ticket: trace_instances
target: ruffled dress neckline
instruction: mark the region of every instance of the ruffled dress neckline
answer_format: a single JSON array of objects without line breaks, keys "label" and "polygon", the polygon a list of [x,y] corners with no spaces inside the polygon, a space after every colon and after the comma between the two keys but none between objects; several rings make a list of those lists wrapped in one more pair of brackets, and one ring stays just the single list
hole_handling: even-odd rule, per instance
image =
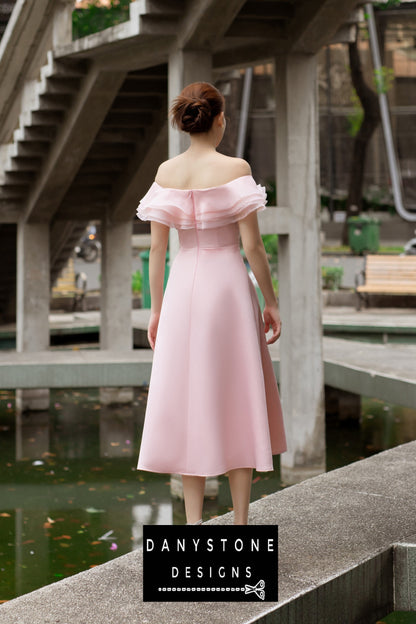
[{"label": "ruffled dress neckline", "polygon": [[179,189],[164,187],[154,181],[146,194],[140,202],[136,212],[140,219],[146,221],[157,221],[170,227],[174,227],[178,229],[187,229],[191,228],[206,229],[228,225],[242,219],[254,210],[264,210],[267,202],[266,192],[264,187],[256,183],[251,175],[244,175],[218,186],[195,189]]}]

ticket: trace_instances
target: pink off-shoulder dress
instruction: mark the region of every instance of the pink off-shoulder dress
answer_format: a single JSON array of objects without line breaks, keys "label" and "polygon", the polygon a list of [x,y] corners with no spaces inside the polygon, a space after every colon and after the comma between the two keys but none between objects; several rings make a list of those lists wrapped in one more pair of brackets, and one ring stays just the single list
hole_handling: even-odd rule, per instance
[{"label": "pink off-shoulder dress", "polygon": [[254,210],[264,210],[266,201],[265,189],[256,183],[250,174],[219,186],[202,189],[184,190],[162,187],[154,182],[139,204],[136,215],[143,220],[156,221],[178,229],[180,249],[172,264],[163,299],[154,354],[145,418],[137,469],[154,472],[206,476],[220,475],[234,468],[251,467],[261,471],[273,471],[272,455],[284,452],[287,448],[279,393],[264,332],[264,326],[256,292],[240,254],[238,221]]}]

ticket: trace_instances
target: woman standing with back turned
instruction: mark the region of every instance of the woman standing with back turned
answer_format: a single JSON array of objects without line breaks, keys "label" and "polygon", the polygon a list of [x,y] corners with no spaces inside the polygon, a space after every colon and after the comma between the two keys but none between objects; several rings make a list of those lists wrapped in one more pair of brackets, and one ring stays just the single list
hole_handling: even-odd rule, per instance
[{"label": "woman standing with back turned", "polygon": [[[149,262],[151,313],[148,329],[148,338],[154,354],[143,434],[137,468],[141,470],[182,474],[187,524],[201,524],[205,477],[228,473],[233,503],[235,524],[247,524],[253,468],[262,471],[273,471],[272,455],[284,452],[287,448],[279,394],[267,345],[276,341],[280,336],[281,322],[266,255],[258,227],[257,210],[265,209],[265,189],[255,183],[248,163],[242,159],[225,156],[216,151],[225,131],[224,99],[221,93],[210,83],[198,82],[187,86],[174,101],[170,110],[173,126],[190,134],[191,144],[186,151],[160,165],[154,182],[140,203],[136,213],[141,219],[151,221],[151,246]],[[164,266],[170,226],[178,229],[180,249],[173,262],[166,289],[163,295]],[[239,241],[240,235],[245,253],[265,300],[263,319],[254,287],[249,277],[240,253]],[[265,332],[272,333],[266,344]]]}]

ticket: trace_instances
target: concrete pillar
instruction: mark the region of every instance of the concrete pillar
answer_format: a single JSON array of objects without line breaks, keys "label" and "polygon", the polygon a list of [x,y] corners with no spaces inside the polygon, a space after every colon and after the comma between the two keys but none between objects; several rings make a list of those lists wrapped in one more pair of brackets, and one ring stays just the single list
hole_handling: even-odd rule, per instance
[{"label": "concrete pillar", "polygon": [[[26,223],[22,221],[18,224],[17,235],[17,283],[16,292],[17,296],[16,315],[16,344],[18,352],[28,351],[30,352],[48,350],[49,346],[50,271],[49,260],[49,223]],[[28,390],[16,390],[16,407],[19,411],[34,410],[47,410],[49,406],[49,389],[32,389]]]},{"label": "concrete pillar", "polygon": [[[169,58],[168,89],[168,100],[170,106],[174,98],[179,95],[183,88],[190,83],[203,81],[212,82],[212,53],[206,50],[186,50],[176,49],[171,54]],[[188,149],[190,143],[189,136],[185,133],[177,131],[169,123],[169,159]],[[170,262],[171,264],[179,248],[178,238],[176,230],[171,229],[169,243]],[[218,492],[218,477],[207,477],[206,481],[205,496],[216,496]],[[171,475],[171,494],[183,498],[182,480],[176,475]]]},{"label": "concrete pillar", "polygon": [[52,35],[52,45],[53,49],[63,45],[71,43],[72,39],[72,15],[74,8],[74,4],[73,0],[55,0],[54,14],[53,18]]},{"label": "concrete pillar", "polygon": [[[133,338],[131,317],[132,303],[131,277],[132,273],[131,247],[132,221],[118,222],[112,222],[108,214],[103,220],[102,225],[101,287],[101,314],[100,345],[101,349],[105,349],[121,351],[132,349]],[[120,403],[130,403],[133,399],[133,388],[100,388],[100,399],[103,404]]]},{"label": "concrete pillar", "polygon": [[275,65],[276,106],[277,190],[278,205],[287,206],[291,212],[290,235],[279,235],[279,301],[282,321],[281,352],[281,398],[289,450],[281,455],[281,470],[283,483],[294,483],[325,471],[325,432],[324,383],[321,308],[320,225],[317,78],[316,57],[311,55],[291,54],[276,58]]}]

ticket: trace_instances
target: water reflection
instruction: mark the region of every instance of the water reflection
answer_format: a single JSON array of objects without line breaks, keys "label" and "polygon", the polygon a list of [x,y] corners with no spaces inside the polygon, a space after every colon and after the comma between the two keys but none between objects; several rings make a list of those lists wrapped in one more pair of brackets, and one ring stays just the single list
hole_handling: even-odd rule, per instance
[{"label": "water reflection", "polygon": [[[51,392],[51,409],[47,412],[16,414],[14,393],[0,390],[0,600],[8,600],[141,547],[144,524],[177,524],[186,522],[183,502],[171,497],[169,476],[136,471],[136,466],[147,395],[146,389],[136,388],[133,405],[111,407],[99,405],[99,389],[80,391],[60,390]],[[327,420],[327,469],[333,469],[397,444],[416,439],[416,411],[362,398],[360,419]],[[254,473],[251,499],[255,500],[281,488],[278,456],[273,473]],[[232,506],[227,477],[220,477],[218,497],[205,501],[204,520],[226,513]]]}]

